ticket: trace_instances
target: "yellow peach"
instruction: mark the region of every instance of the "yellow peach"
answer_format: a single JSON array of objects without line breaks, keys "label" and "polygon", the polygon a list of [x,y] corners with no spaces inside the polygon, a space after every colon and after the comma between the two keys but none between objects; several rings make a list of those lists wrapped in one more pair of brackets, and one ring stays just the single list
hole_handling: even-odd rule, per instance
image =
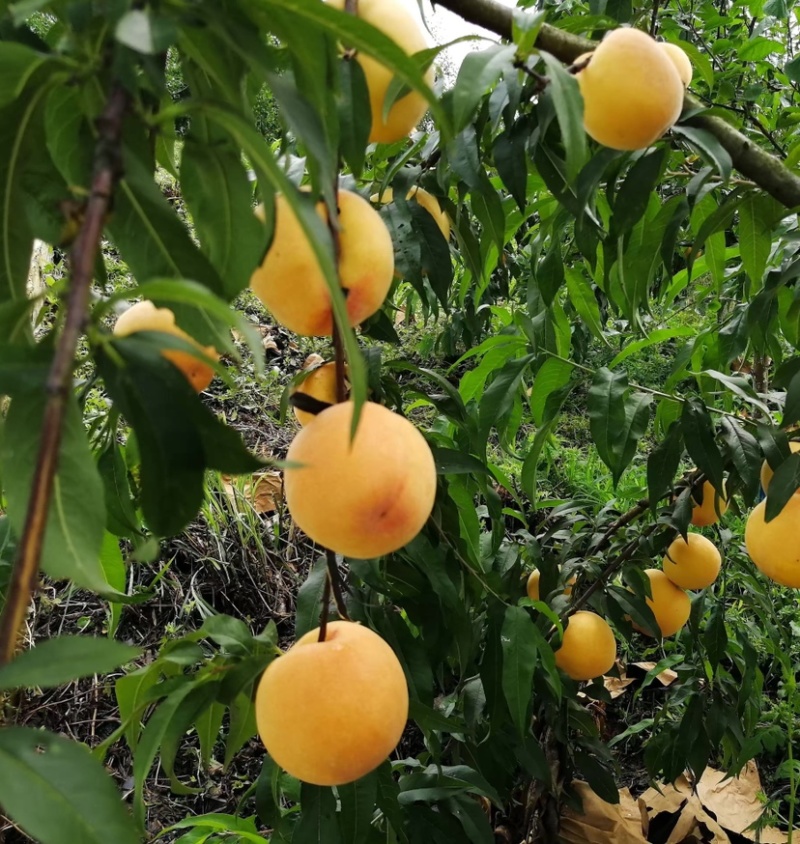
[{"label": "yellow peach", "polygon": [[287,652],[270,663],[259,682],[255,702],[256,722],[263,744],[274,760],[291,775],[308,783],[324,786],[342,785],[358,779],[378,767],[398,744],[407,721],[409,702],[407,682],[399,660],[386,642],[371,630],[353,622],[336,621],[328,623],[325,640],[319,642],[319,629],[302,636]]},{"label": "yellow peach", "polygon": [[617,150],[636,150],[645,148],[662,136],[677,120],[682,110],[684,87],[673,60],[661,46],[645,32],[630,28],[620,28],[609,33],[594,51],[590,63],[576,75],[584,102],[584,123],[587,133],[597,142]]},{"label": "yellow peach", "polygon": [[[261,265],[252,275],[250,287],[280,324],[299,334],[311,336],[329,336],[332,332],[333,322],[330,292],[319,264],[297,218],[284,197],[279,195],[276,199],[275,229],[272,243]],[[347,310],[351,326],[358,325],[378,310],[386,297],[393,279],[394,263],[393,246],[389,232],[377,211],[365,200],[356,193],[340,189],[338,196],[340,231],[339,278],[346,295]],[[328,219],[323,202],[317,204],[317,212],[324,221]]]},{"label": "yellow peach", "polygon": [[603,675],[613,667],[616,659],[616,641],[609,625],[603,618],[593,612],[579,611],[572,615],[564,632],[561,646],[555,653],[556,665],[573,679],[581,681],[587,681]]},{"label": "yellow peach", "polygon": [[[409,191],[406,198],[410,200],[414,200],[421,206],[430,213],[445,239],[449,241],[451,230],[449,217],[442,209],[437,198],[428,192],[414,185]],[[374,194],[370,197],[370,201],[375,204],[388,204],[392,202],[394,197],[392,187],[385,189],[381,195]]]},{"label": "yellow peach", "polygon": [[[394,75],[388,67],[360,52],[357,59],[363,70],[368,90],[372,115],[372,123],[369,142],[391,143],[408,136],[421,120],[427,109],[427,101],[417,91],[411,91],[394,101],[385,120],[383,115],[386,96]],[[406,54],[412,55],[429,47],[422,25],[402,0],[358,0],[358,16],[390,37]],[[344,8],[345,0],[327,0],[331,5],[340,10]],[[432,67],[426,74],[426,80],[431,87],[435,78]]]},{"label": "yellow peach", "polygon": [[[208,357],[216,360],[219,356],[215,348],[211,346],[203,347],[176,325],[174,313],[167,307],[157,308],[150,300],[144,300],[133,305],[119,317],[112,332],[117,336],[122,337],[143,331],[152,331],[161,332],[182,338],[196,347],[198,351]],[[181,371],[197,392],[201,392],[208,387],[214,376],[214,370],[207,362],[186,351],[178,349],[164,349],[161,354],[169,360]]]},{"label": "yellow peach", "polygon": [[287,507],[296,524],[314,541],[340,554],[361,559],[372,558],[397,550],[416,536],[431,514],[436,490],[436,471],[433,456],[425,439],[409,420],[373,402],[364,403],[355,436],[351,443],[350,433],[354,404],[348,401],[334,405],[318,414],[315,420],[297,434],[288,451],[284,482]]}]

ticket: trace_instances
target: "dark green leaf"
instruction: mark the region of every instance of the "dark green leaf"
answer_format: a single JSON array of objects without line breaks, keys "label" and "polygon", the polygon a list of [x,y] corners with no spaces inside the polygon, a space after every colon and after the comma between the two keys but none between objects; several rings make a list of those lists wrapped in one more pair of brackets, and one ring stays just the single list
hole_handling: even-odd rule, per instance
[{"label": "dark green leaf", "polygon": [[575,76],[567,72],[561,61],[543,50],[540,54],[547,68],[549,84],[545,90],[545,96],[551,98],[560,129],[566,155],[566,169],[568,181],[574,181],[586,162],[587,158],[587,149],[586,132],[583,125],[583,101]]},{"label": "dark green leaf", "polygon": [[[102,594],[115,595],[106,583],[100,560],[106,518],[103,486],[90,448],[76,401],[70,396],[67,401],[58,462],[42,552],[42,567],[54,579],[69,579],[77,584]],[[20,394],[12,401],[0,446],[0,466],[8,499],[8,516],[16,534],[21,535],[25,522],[29,496],[36,466],[47,393]]]},{"label": "dark green leaf", "polygon": [[696,399],[690,399],[684,404],[681,421],[686,449],[698,468],[705,474],[715,490],[722,493],[723,487],[723,460],[714,436],[715,427],[710,415],[702,402]]},{"label": "dark green leaf", "polygon": [[338,109],[340,133],[340,149],[342,156],[351,169],[355,178],[360,178],[364,163],[365,152],[371,127],[371,116],[366,80],[361,63],[344,57],[339,64],[339,90]]},{"label": "dark green leaf", "polygon": [[723,181],[727,182],[730,177],[732,169],[732,161],[730,155],[713,134],[701,128],[680,124],[672,127],[672,132],[685,138],[693,146],[700,150],[704,157],[713,164]]},{"label": "dark green leaf", "polygon": [[668,151],[667,147],[660,147],[656,150],[640,158],[631,168],[614,199],[614,211],[612,221],[612,237],[618,237],[627,233],[642,217],[646,211],[651,194],[662,174]]},{"label": "dark green leaf", "polygon": [[145,163],[129,150],[125,157],[125,175],[115,196],[114,213],[108,220],[107,227],[111,237],[132,272],[140,282],[159,277],[166,278],[191,279],[207,287],[219,296],[225,296],[226,286],[209,259],[195,245],[184,225],[162,195]]},{"label": "dark green leaf", "polygon": [[620,371],[614,372],[602,366],[596,373],[589,391],[588,410],[591,433],[601,459],[611,470],[615,485],[634,456],[637,445],[646,430],[649,420],[650,396],[638,393],[628,397],[627,375]]},{"label": "dark green leaf", "polygon": [[320,615],[322,610],[321,603],[325,582],[327,578],[327,567],[325,557],[318,557],[310,569],[307,578],[298,591],[295,624],[295,637],[299,638],[319,626]]},{"label": "dark green leaf", "polygon": [[114,341],[115,353],[113,360],[101,347],[96,354],[97,364],[110,395],[136,433],[141,456],[141,506],[149,527],[160,535],[169,535],[179,531],[195,516],[203,497],[203,479],[205,467],[235,474],[254,471],[263,464],[247,452],[238,433],[224,424],[204,406],[187,380],[161,353],[161,346],[142,333]]},{"label": "dark green leaf", "polygon": [[593,755],[582,749],[577,749],[574,754],[575,763],[578,771],[585,779],[592,790],[605,802],[615,805],[619,803],[619,792],[612,772]]},{"label": "dark green leaf", "polygon": [[680,425],[675,424],[670,427],[667,437],[649,454],[647,462],[647,477],[648,495],[652,512],[656,513],[658,502],[672,489],[679,464],[683,451],[683,446]]},{"label": "dark green leaf", "polygon": [[187,207],[191,214],[201,246],[222,280],[225,298],[232,298],[248,286],[252,274],[264,253],[267,244],[265,228],[253,213],[251,188],[239,153],[232,148],[206,143],[190,136],[185,142],[181,160],[181,186]]},{"label": "dark green leaf", "polygon": [[33,347],[21,345],[11,345],[0,342],[0,395],[12,395],[24,391],[34,391],[42,389],[50,369],[53,353],[52,349],[41,344]]},{"label": "dark green leaf", "polygon": [[371,829],[371,823],[374,812],[377,792],[377,774],[373,772],[353,782],[336,788],[340,803],[338,818],[342,840],[348,844],[367,844]]},{"label": "dark green leaf", "polygon": [[303,783],[301,787],[301,796],[302,814],[292,836],[292,844],[343,844],[344,840],[341,835],[339,826],[337,822],[336,801],[332,789]]},{"label": "dark green leaf", "polygon": [[98,674],[106,674],[134,659],[140,654],[140,650],[105,638],[63,635],[57,638],[43,641],[33,648],[23,652],[10,663],[0,669],[0,691],[26,687],[53,688],[73,680]]},{"label": "dark green leaf", "polygon": [[528,355],[523,357],[511,359],[503,366],[481,398],[479,406],[479,415],[481,430],[487,433],[494,425],[500,430],[505,416],[509,411],[517,395],[524,375],[527,368],[534,359],[534,355]]},{"label": "dark green leaf", "polygon": [[758,442],[755,437],[741,425],[728,417],[721,419],[722,437],[734,466],[745,486],[746,499],[752,501],[756,496],[759,486],[759,479],[762,457]]},{"label": "dark green leaf", "polygon": [[42,844],[107,844],[111,840],[117,844],[138,844],[140,839],[117,790],[101,764],[93,758],[85,746],[40,730],[9,726],[0,731],[0,800],[6,813],[28,833]]},{"label": "dark green leaf", "polygon": [[726,651],[728,639],[725,623],[725,604],[721,601],[716,601],[714,605],[704,635],[704,643],[708,657],[712,667],[715,671]]},{"label": "dark green leaf", "polygon": [[460,131],[464,128],[483,97],[505,73],[514,72],[513,65],[516,49],[515,45],[494,45],[484,50],[468,53],[461,63],[452,94],[455,130]]},{"label": "dark green leaf", "polygon": [[800,420],[800,371],[791,380],[788,386],[781,426],[785,428]]},{"label": "dark green leaf", "polygon": [[515,725],[520,735],[526,735],[529,729],[528,716],[532,699],[532,682],[538,654],[534,623],[529,613],[522,607],[510,606],[506,609],[503,623],[501,637],[503,656],[502,687]]},{"label": "dark green leaf", "polygon": [[800,488],[800,453],[794,453],[781,463],[776,470],[769,484],[769,493],[766,500],[765,520],[768,522],[779,515],[787,503]]},{"label": "dark green leaf", "polygon": [[465,795],[460,795],[445,801],[444,805],[459,821],[463,827],[465,839],[473,844],[494,844],[496,840],[492,827],[486,814],[483,809],[476,801]]},{"label": "dark green leaf", "polygon": [[127,467],[120,447],[115,441],[107,446],[98,459],[98,470],[104,485],[106,509],[106,529],[116,536],[130,538],[141,533],[141,529],[130,487]]}]

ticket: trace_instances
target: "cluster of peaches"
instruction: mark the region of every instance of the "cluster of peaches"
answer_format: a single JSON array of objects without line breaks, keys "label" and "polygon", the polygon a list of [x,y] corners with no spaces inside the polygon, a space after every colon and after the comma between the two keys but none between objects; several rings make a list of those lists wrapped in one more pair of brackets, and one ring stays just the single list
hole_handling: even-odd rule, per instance
[{"label": "cluster of peaches", "polygon": [[[662,570],[651,568],[643,571],[649,581],[650,595],[645,600],[658,625],[658,630],[649,630],[634,624],[635,629],[646,635],[660,638],[675,635],[689,619],[691,604],[685,590],[707,589],[716,579],[721,569],[721,554],[711,541],[699,533],[689,531],[686,540],[680,535],[670,544],[662,562]],[[563,635],[561,646],[555,653],[556,664],[573,679],[581,681],[592,680],[608,672],[615,663],[617,654],[616,642],[610,625],[595,612],[579,611],[571,615]],[[727,508],[727,503],[716,495],[711,484],[704,482],[701,499],[693,508],[691,521],[695,527],[712,525]],[[540,600],[540,571],[534,570],[529,575],[526,586],[528,597],[535,601]],[[564,594],[569,595],[576,580],[573,576],[564,589]]]}]

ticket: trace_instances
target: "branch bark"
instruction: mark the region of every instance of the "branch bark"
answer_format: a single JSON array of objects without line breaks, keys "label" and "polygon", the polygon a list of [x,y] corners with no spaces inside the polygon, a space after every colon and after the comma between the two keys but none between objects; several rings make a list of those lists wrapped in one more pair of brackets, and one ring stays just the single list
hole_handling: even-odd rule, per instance
[{"label": "branch bark", "polygon": [[25,522],[0,623],[0,666],[10,662],[16,650],[18,638],[37,579],[47,519],[58,462],[66,406],[72,385],[72,373],[77,345],[85,323],[95,263],[113,192],[121,171],[119,149],[123,117],[128,103],[128,96],[123,88],[115,86],[110,93],[106,106],[99,120],[93,179],[83,224],[74,243],[70,258],[72,276],[68,296],[64,323],[46,384],[48,397],[43,417],[41,437]]},{"label": "branch bark", "polygon": [[[687,125],[703,129],[713,135],[729,154],[736,169],[788,208],[800,207],[800,177],[720,117],[700,113],[692,116],[686,120]],[[502,5],[496,0],[435,0],[438,4],[471,22],[507,39],[512,39],[513,9]],[[597,46],[596,42],[565,32],[551,25],[543,24],[536,42],[536,47],[549,53],[569,65],[582,53],[593,50]],[[687,92],[684,103],[684,111],[693,111],[704,108],[702,103]]]}]

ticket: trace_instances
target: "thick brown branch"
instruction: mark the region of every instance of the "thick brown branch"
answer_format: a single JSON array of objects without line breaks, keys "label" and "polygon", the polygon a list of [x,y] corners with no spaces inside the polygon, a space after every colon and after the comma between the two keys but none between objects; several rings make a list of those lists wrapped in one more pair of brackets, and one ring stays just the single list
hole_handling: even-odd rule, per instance
[{"label": "thick brown branch", "polygon": [[[707,130],[728,152],[736,169],[788,208],[800,207],[800,178],[780,161],[757,145],[721,118],[700,113],[688,119],[686,124]],[[512,36],[513,10],[494,0],[436,0],[439,4],[469,21],[510,40]],[[593,50],[597,43],[544,23],[536,42],[537,48],[544,50],[569,65],[582,53]],[[685,110],[696,110],[704,106],[688,93],[684,103]]]},{"label": "thick brown branch", "polygon": [[37,579],[47,519],[58,462],[65,410],[72,384],[72,374],[76,349],[86,318],[94,267],[111,198],[120,173],[119,146],[123,117],[129,98],[121,87],[115,87],[111,93],[104,111],[98,123],[99,135],[96,148],[94,174],[83,224],[75,241],[70,258],[71,278],[64,323],[46,385],[48,397],[43,417],[40,443],[26,517],[4,609],[0,621],[0,666],[11,660],[17,647],[18,637]]}]

